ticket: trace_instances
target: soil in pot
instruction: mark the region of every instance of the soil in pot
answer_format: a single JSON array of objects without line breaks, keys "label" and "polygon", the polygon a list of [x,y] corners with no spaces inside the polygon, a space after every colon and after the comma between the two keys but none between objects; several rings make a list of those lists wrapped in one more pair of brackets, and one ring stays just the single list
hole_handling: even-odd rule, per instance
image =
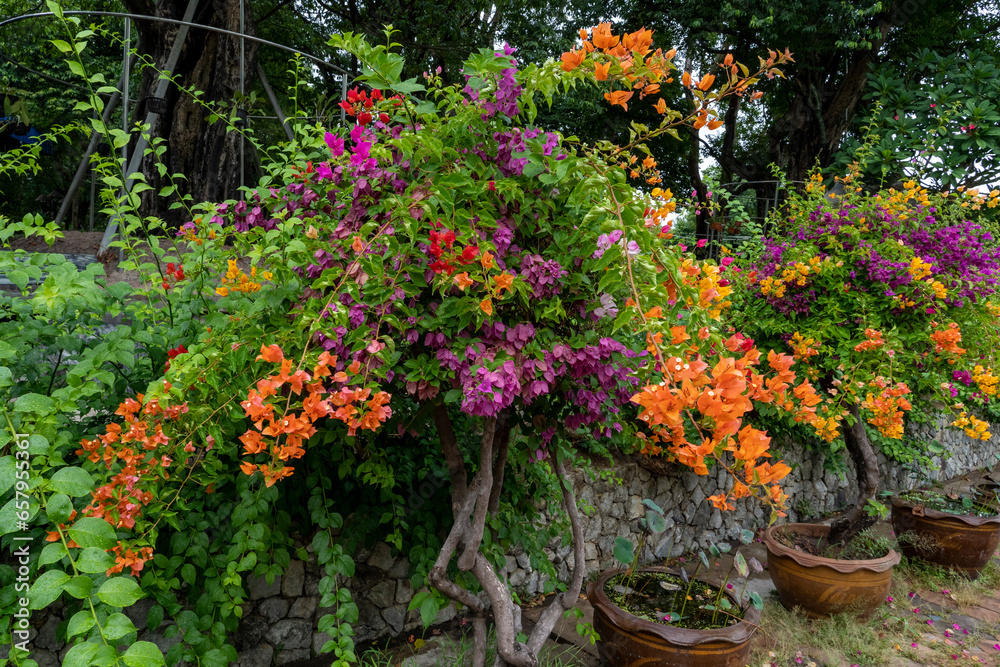
[{"label": "soil in pot", "polygon": [[917,490],[904,493],[896,496],[902,501],[915,506],[921,506],[941,512],[958,516],[970,516],[984,518],[991,518],[1000,515],[1000,504],[995,490],[987,491],[985,487],[977,487],[975,494],[948,494]]},{"label": "soil in pot", "polygon": [[787,530],[775,533],[775,537],[779,543],[794,550],[824,558],[838,560],[867,560],[884,558],[892,551],[893,543],[889,539],[878,536],[873,530],[869,529],[858,534],[847,543],[832,544],[825,542],[823,535],[805,534],[791,530]]},{"label": "soil in pot", "polygon": [[926,492],[911,492],[892,499],[892,525],[899,537],[903,553],[909,558],[917,558],[958,571],[968,578],[976,579],[993,556],[1000,541],[1000,517],[994,504],[995,496],[962,497]]},{"label": "soil in pot", "polygon": [[641,619],[674,627],[703,630],[727,627],[739,623],[743,617],[743,611],[726,595],[719,596],[719,589],[699,580],[684,581],[680,576],[665,572],[639,572],[631,577],[624,571],[609,578],[604,586],[605,596],[620,609]]},{"label": "soil in pot", "polygon": [[[765,532],[763,540],[768,550],[769,571],[782,603],[788,608],[800,608],[811,617],[821,617],[839,613],[851,613],[863,618],[869,617],[885,600],[891,586],[892,567],[900,561],[900,555],[894,551],[888,541],[869,535],[848,545],[824,545],[830,531],[830,526],[810,524],[790,524],[783,526],[772,526]],[[823,554],[839,556],[835,559]],[[890,545],[886,554],[884,548]]]},{"label": "soil in pot", "polygon": [[[745,667],[750,657],[750,642],[759,626],[760,612],[755,606],[748,605],[740,611],[744,618],[721,627],[698,629],[677,626],[676,621],[666,624],[662,617],[672,613],[663,608],[673,604],[679,591],[667,590],[679,582],[687,587],[679,577],[653,578],[645,582],[645,587],[658,586],[666,595],[661,601],[648,603],[651,613],[635,609],[654,618],[658,609],[663,612],[657,621],[650,621],[624,611],[608,598],[605,583],[622,573],[610,569],[588,584],[587,595],[594,608],[594,627],[601,637],[597,646],[604,664],[616,667]],[[706,621],[690,605],[702,601],[686,599],[686,591],[683,596],[688,605],[684,612],[690,623],[706,625]],[[704,585],[691,590],[706,597],[719,589]],[[624,584],[612,584],[610,593],[620,599],[624,590],[613,588]],[[663,568],[646,568],[642,574],[667,572]],[[649,600],[662,594],[648,591]],[[644,585],[636,583],[636,591]],[[724,622],[717,618],[717,626]],[[735,605],[735,594],[730,603]]]}]

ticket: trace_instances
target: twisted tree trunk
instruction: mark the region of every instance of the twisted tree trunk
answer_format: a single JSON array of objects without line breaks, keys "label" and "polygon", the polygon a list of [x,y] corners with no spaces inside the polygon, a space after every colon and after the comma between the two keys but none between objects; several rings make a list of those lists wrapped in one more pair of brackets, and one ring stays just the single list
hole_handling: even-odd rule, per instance
[{"label": "twisted tree trunk", "polygon": [[521,631],[521,607],[514,603],[507,584],[480,551],[487,518],[498,511],[511,430],[507,413],[486,420],[481,443],[479,467],[471,483],[446,409],[440,404],[435,411],[434,417],[452,484],[453,526],[428,577],[430,583],[449,598],[468,607],[473,615],[474,645],[473,667],[485,667],[487,629],[485,604],[477,596],[448,578],[446,569],[456,553],[459,570],[473,573],[489,600],[495,626],[498,666],[537,667],[539,652],[560,617],[576,603],[583,583],[585,563],[583,532],[574,492],[556,448],[552,449],[551,465],[560,482],[564,507],[570,519],[575,562],[571,581],[566,591],[558,595],[541,616],[526,643],[516,640]]},{"label": "twisted tree trunk", "polygon": [[845,543],[859,533],[875,523],[876,518],[863,512],[869,500],[874,499],[879,487],[879,471],[877,457],[869,439],[857,405],[852,405],[848,411],[854,422],[844,429],[846,448],[855,465],[859,491],[859,496],[855,504],[840,517],[832,523],[829,538],[830,544]]}]

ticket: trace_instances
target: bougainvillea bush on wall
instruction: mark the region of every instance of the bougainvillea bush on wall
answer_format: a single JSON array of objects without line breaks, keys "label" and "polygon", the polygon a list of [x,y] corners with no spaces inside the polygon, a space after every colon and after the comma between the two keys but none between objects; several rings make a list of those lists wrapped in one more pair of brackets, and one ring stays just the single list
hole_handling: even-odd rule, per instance
[{"label": "bougainvillea bush on wall", "polygon": [[[695,104],[683,114],[666,108],[656,91],[673,80],[672,53],[654,49],[648,30],[616,36],[604,25],[581,33],[580,48],[547,65],[520,67],[513,49],[482,52],[468,60],[465,85],[443,86],[435,74],[400,82],[401,56],[349,34],[332,41],[357,55],[365,71],[343,106],[353,122],[346,130],[312,129],[271,157],[263,182],[242,201],[198,204],[178,234],[188,245],[179,261],[146,266],[155,276],[149,298],[191,314],[187,334],[169,342],[166,376],[122,404],[106,428],[55,459],[37,458],[35,492],[42,507],[50,502],[56,463],[84,472],[93,486],[37,524],[55,545],[41,568],[53,583],[51,599],[65,597],[82,615],[74,640],[101,665],[120,660],[101,625],[122,597],[92,598],[72,577],[133,583],[157,601],[153,618],[175,617],[184,635],[167,660],[232,661],[228,637],[241,615],[247,576],[280,574],[292,555],[292,530],[312,542],[324,573],[321,606],[334,608],[319,625],[334,638],[323,648],[344,662],[353,658],[350,625],[358,614],[343,583],[354,571],[343,537],[370,514],[369,500],[388,508],[374,523],[402,550],[404,535],[418,535],[405,511],[400,482],[444,469],[453,522],[420,539],[426,567],[415,572],[420,613],[430,618],[449,600],[463,604],[472,620],[480,665],[486,639],[486,593],[502,661],[530,666],[557,618],[578,599],[585,561],[579,515],[565,468],[581,449],[601,453],[615,445],[666,457],[706,475],[710,466],[725,465],[733,481],[710,499],[720,509],[752,494],[781,511],[785,498],[778,484],[789,467],[769,459],[767,435],[743,423],[754,404],[772,404],[814,425],[817,397],[810,383],[796,378],[791,355],[762,351],[719,323],[733,289],[718,267],[662,245],[672,207],[667,191],[635,189],[659,184],[656,164],[636,145],[587,147],[533,124],[534,105],[572,85],[603,85],[609,104],[652,104],[664,118],[639,136],[667,134],[680,124],[712,125],[718,99],[747,94],[759,75],[772,75],[789,56],[772,53],[755,74],[729,57],[699,80],[680,75]],[[507,548],[531,530],[512,503],[548,494],[564,507],[576,565],[571,581],[525,642],[519,641],[520,609],[499,574]],[[118,619],[124,637],[136,631]],[[309,523],[292,527],[293,514]]]},{"label": "bougainvillea bush on wall", "polygon": [[[739,274],[748,291],[736,318],[760,343],[790,350],[803,371],[822,388],[824,400],[819,406],[819,434],[838,449],[843,428],[849,451],[857,452],[855,422],[860,418],[877,429],[888,453],[908,461],[923,453],[921,444],[902,441],[905,414],[915,406],[927,413],[943,407],[953,414],[953,426],[964,430],[970,437],[985,440],[991,437],[982,410],[997,396],[998,292],[1000,277],[1000,242],[977,212],[1000,204],[1000,191],[932,193],[910,180],[899,190],[865,191],[848,176],[845,195],[828,197],[819,178],[814,178],[789,203],[774,235],[761,245],[752,263]],[[856,459],[860,476],[877,486],[877,469],[871,470],[872,451]]]}]

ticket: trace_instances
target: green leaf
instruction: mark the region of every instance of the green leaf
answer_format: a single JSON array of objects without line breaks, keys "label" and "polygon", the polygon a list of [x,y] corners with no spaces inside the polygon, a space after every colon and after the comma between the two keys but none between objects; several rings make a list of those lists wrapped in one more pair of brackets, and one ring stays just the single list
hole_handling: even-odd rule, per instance
[{"label": "green leaf", "polygon": [[641,501],[648,509],[661,515],[665,514],[664,510],[657,505],[653,500],[649,499],[645,499]]},{"label": "green leaf", "polygon": [[763,601],[759,594],[755,592],[750,592],[749,595],[751,601],[754,607],[759,610],[763,609]]},{"label": "green leaf", "polygon": [[[26,412],[41,415],[46,415],[52,413],[55,409],[55,403],[53,399],[47,396],[35,393],[29,393],[21,396],[15,401],[13,408],[14,412]],[[14,279],[8,273],[8,277],[14,282]]]},{"label": "green leaf", "polygon": [[94,667],[92,660],[99,647],[97,643],[83,642],[75,645],[71,648],[64,657],[62,663],[62,667]]},{"label": "green leaf", "polygon": [[44,547],[39,557],[38,567],[42,567],[49,564],[59,561],[68,554],[66,547],[60,542],[54,542]]},{"label": "green leaf", "polygon": [[227,667],[229,661],[225,653],[219,649],[211,649],[204,654],[201,659],[201,664],[207,667]]},{"label": "green leaf", "polygon": [[156,630],[162,622],[164,617],[164,609],[161,605],[156,604],[149,610],[146,621],[146,627],[150,630]]},{"label": "green leaf", "polygon": [[129,667],[157,667],[165,664],[163,655],[159,648],[153,643],[144,641],[140,641],[132,644],[123,656],[125,664]]},{"label": "green leaf", "polygon": [[139,599],[143,597],[143,594],[137,583],[133,579],[123,576],[115,577],[104,582],[96,595],[103,602],[109,605],[119,607],[127,607],[133,604]]},{"label": "green leaf", "polygon": [[67,640],[77,635],[88,632],[95,624],[95,620],[92,612],[88,610],[78,612],[71,617],[67,626]]},{"label": "green leaf", "polygon": [[16,481],[16,462],[14,456],[5,456],[0,459],[0,495],[6,494],[9,489],[13,487]]},{"label": "green leaf", "polygon": [[631,564],[634,558],[634,546],[632,542],[626,538],[620,536],[615,539],[613,550],[613,557],[619,562],[626,565]]},{"label": "green leaf", "polygon": [[70,579],[69,575],[60,570],[49,570],[44,573],[31,585],[29,603],[29,609],[41,609],[46,607],[60,597],[63,591],[63,585]]},{"label": "green leaf", "polygon": [[67,522],[73,510],[72,500],[65,493],[58,493],[50,496],[46,504],[46,513],[49,521],[53,524],[61,524]]},{"label": "green leaf", "polygon": [[93,581],[89,576],[79,575],[72,578],[63,585],[64,590],[72,596],[78,599],[84,599],[89,596],[93,586]]},{"label": "green leaf", "polygon": [[440,609],[439,603],[434,596],[430,595],[420,604],[420,616],[425,628],[429,627],[436,617]]},{"label": "green leaf", "polygon": [[94,574],[103,573],[115,565],[115,560],[108,552],[96,547],[89,547],[84,549],[78,557],[76,561],[77,568],[82,572]]},{"label": "green leaf", "polygon": [[109,523],[102,519],[94,517],[83,517],[75,522],[69,530],[70,535],[82,548],[95,547],[104,550],[112,549],[117,543],[117,537],[113,528]]},{"label": "green leaf", "polygon": [[409,95],[415,92],[425,91],[426,89],[423,85],[416,83],[417,79],[415,77],[401,82],[395,83],[389,86],[391,90]]},{"label": "green leaf", "polygon": [[132,621],[126,615],[119,613],[115,613],[108,617],[102,628],[102,633],[104,637],[110,640],[116,640],[126,636],[136,631]]},{"label": "green leaf", "polygon": [[749,545],[753,541],[754,535],[754,531],[747,529],[741,530],[740,538],[741,542],[745,545]]},{"label": "green leaf", "polygon": [[749,569],[746,560],[741,552],[737,552],[734,559],[734,565],[741,577],[747,577],[749,574]]},{"label": "green leaf", "polygon": [[60,468],[50,479],[50,488],[54,491],[76,497],[87,495],[91,493],[95,487],[94,481],[88,473],[81,468],[77,467]]},{"label": "green leaf", "polygon": [[665,517],[661,514],[651,511],[646,511],[646,517],[647,523],[651,532],[655,534],[659,534],[665,531],[667,527]]}]

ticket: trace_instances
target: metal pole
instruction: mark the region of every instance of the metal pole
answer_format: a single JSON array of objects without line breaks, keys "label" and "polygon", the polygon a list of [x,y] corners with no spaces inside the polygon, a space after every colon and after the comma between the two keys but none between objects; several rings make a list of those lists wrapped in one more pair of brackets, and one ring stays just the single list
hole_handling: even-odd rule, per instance
[{"label": "metal pole", "polygon": [[[189,29],[190,21],[196,10],[199,0],[189,0],[184,17],[184,21],[178,31],[164,68],[166,72],[172,72],[177,64]],[[131,184],[131,177],[138,169],[148,143],[146,135],[141,133],[125,172],[124,192],[129,192]],[[118,231],[118,223],[116,218],[112,217],[109,222],[100,246],[98,254],[102,254],[113,240]],[[161,98],[165,96],[168,87],[171,83],[169,79],[161,78],[157,84],[154,95]],[[145,125],[151,125],[157,114],[147,110]]]},{"label": "metal pole", "polygon": [[[341,102],[345,101],[347,98],[347,75],[345,71],[342,75],[342,89]],[[346,110],[343,108],[341,108],[341,124],[346,126]]]},{"label": "metal pole", "polygon": [[287,136],[290,142],[294,141],[294,134],[289,124],[269,83],[265,73],[259,62],[256,65],[256,71],[260,79],[265,92],[273,107],[277,115],[277,118],[282,125]]},{"label": "metal pole", "polygon": [[[90,158],[103,135],[96,130],[92,131],[90,142],[83,156],[55,220],[57,227],[68,212],[73,193],[79,188],[86,176]],[[121,97],[121,90],[124,85],[125,73],[124,70],[117,84],[117,89],[111,96],[106,105],[102,117],[103,123],[106,128]],[[130,59],[133,64],[136,58],[134,53]]]},{"label": "metal pole", "polygon": [[[129,128],[129,98],[130,74],[131,26],[131,21],[125,20],[125,32],[123,50],[123,77],[124,83],[122,87],[122,130],[128,134]],[[122,154],[123,164],[128,162],[128,144],[126,143],[122,148]]]},{"label": "metal pole", "polygon": [[[240,6],[240,60],[239,64],[240,70],[240,97],[239,104],[241,109],[245,103],[244,99],[245,91],[245,41],[244,37],[245,31],[244,0],[239,0]],[[245,158],[245,141],[243,133],[246,129],[249,123],[249,118],[245,118],[239,134],[240,150],[240,199],[244,198],[242,188],[245,184],[244,166]]]}]

